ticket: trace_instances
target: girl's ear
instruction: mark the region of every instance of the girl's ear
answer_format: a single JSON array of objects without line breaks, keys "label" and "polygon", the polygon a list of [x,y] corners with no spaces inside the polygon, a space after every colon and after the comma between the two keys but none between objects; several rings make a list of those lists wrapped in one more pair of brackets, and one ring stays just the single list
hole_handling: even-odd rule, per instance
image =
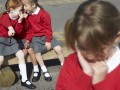
[{"label": "girl's ear", "polygon": [[9,11],[12,11],[13,9],[14,8],[9,8]]},{"label": "girl's ear", "polygon": [[118,43],[116,44],[120,43],[120,31],[119,31],[115,40],[115,43]]},{"label": "girl's ear", "polygon": [[33,3],[32,7],[36,7],[36,5],[37,4]]}]

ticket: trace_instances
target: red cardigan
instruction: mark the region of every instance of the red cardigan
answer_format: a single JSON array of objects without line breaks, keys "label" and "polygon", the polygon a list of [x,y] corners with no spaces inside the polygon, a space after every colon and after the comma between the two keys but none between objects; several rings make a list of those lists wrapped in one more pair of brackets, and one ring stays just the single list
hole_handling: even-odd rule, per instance
[{"label": "red cardigan", "polygon": [[56,90],[120,90],[120,65],[111,72],[107,74],[109,75],[106,76],[106,79],[101,82],[98,83],[94,85],[92,85],[92,77],[89,76],[84,73],[81,68],[79,62],[77,58],[77,54],[75,53],[72,54],[67,57],[63,66],[61,69],[60,74],[59,74],[56,86]]},{"label": "red cardigan", "polygon": [[37,14],[31,15],[29,15],[28,19],[29,19],[31,26],[31,28],[34,32],[33,36],[37,36],[41,37],[42,36],[46,36],[46,42],[50,42],[52,37],[52,30],[51,25],[51,21],[49,13],[48,14],[45,10],[41,9],[40,9],[39,13],[36,15]]},{"label": "red cardigan", "polygon": [[6,13],[5,13],[1,16],[0,17],[0,37],[9,37],[8,34],[8,28],[9,26],[13,26],[14,29],[16,33],[17,34],[21,33],[21,32],[23,28],[22,24],[17,22],[19,21],[18,20],[14,20],[10,19],[9,15]]}]

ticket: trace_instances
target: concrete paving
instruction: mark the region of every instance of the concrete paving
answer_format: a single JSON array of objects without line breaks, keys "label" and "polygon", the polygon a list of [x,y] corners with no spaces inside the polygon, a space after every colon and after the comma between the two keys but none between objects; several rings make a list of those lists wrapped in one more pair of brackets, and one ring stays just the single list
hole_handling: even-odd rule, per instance
[{"label": "concrete paving", "polygon": [[[59,73],[59,71],[61,67],[60,65],[55,65],[57,66],[52,66],[48,67],[48,69],[52,77],[52,81],[51,82],[47,82],[44,80],[44,76],[41,74],[40,80],[38,82],[32,83],[34,84],[38,87],[37,88],[33,90],[55,90],[56,81]],[[16,77],[17,79],[16,83],[13,85],[9,87],[0,87],[0,90],[30,90],[25,87],[22,87],[21,84],[20,79],[19,81],[18,77]],[[19,76],[19,71],[16,72],[17,76]]]}]

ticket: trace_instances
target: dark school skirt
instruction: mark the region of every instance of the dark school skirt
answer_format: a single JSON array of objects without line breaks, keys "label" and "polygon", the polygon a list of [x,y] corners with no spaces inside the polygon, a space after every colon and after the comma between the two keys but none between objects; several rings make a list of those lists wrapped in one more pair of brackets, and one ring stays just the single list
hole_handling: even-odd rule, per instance
[{"label": "dark school skirt", "polygon": [[[34,52],[37,53],[41,52],[42,53],[46,52],[47,50],[45,46],[46,38],[47,37],[44,36],[40,37],[33,37],[32,40]],[[51,42],[51,47],[53,48],[59,45],[59,42],[57,40],[57,38],[56,40],[53,36]]]},{"label": "dark school skirt", "polygon": [[[26,40],[24,39],[20,40],[17,41],[19,45],[19,47],[21,50],[25,49],[24,45]],[[29,48],[33,48],[33,46],[32,42],[30,42],[29,47]]]},{"label": "dark school skirt", "polygon": [[12,38],[8,38],[0,37],[0,54],[1,56],[5,56],[17,53],[20,49],[19,50],[19,46],[16,40],[15,39],[11,37]]}]

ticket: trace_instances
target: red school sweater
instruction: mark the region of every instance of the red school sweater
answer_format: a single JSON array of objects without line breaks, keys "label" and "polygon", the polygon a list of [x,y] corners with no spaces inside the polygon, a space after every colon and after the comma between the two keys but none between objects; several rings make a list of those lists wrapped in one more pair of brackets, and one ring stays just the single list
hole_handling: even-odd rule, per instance
[{"label": "red school sweater", "polygon": [[31,30],[31,26],[27,18],[24,18],[22,22],[23,28],[21,32],[22,33],[19,33],[15,35],[15,38],[18,40],[27,39],[25,40],[31,41],[33,34],[33,30]]},{"label": "red school sweater", "polygon": [[21,32],[23,28],[22,24],[17,22],[19,21],[18,20],[14,20],[10,19],[9,15],[7,14],[9,13],[5,13],[1,16],[0,17],[0,37],[9,37],[8,34],[8,28],[9,26],[13,26],[14,29],[17,34],[21,33]]},{"label": "red school sweater", "polygon": [[28,20],[30,21],[31,27],[31,28],[34,32],[33,36],[36,36],[41,37],[42,36],[46,36],[46,42],[50,42],[52,37],[52,33],[51,20],[49,13],[42,9],[41,8],[38,14],[29,15]]},{"label": "red school sweater", "polygon": [[67,57],[63,66],[61,69],[60,74],[59,74],[56,86],[56,90],[120,90],[120,65],[117,66],[114,70],[109,73],[108,74],[105,79],[105,80],[102,81],[94,85],[92,85],[92,77],[91,77],[87,75],[83,72],[78,60],[77,55],[78,54],[74,53],[72,54]]}]

